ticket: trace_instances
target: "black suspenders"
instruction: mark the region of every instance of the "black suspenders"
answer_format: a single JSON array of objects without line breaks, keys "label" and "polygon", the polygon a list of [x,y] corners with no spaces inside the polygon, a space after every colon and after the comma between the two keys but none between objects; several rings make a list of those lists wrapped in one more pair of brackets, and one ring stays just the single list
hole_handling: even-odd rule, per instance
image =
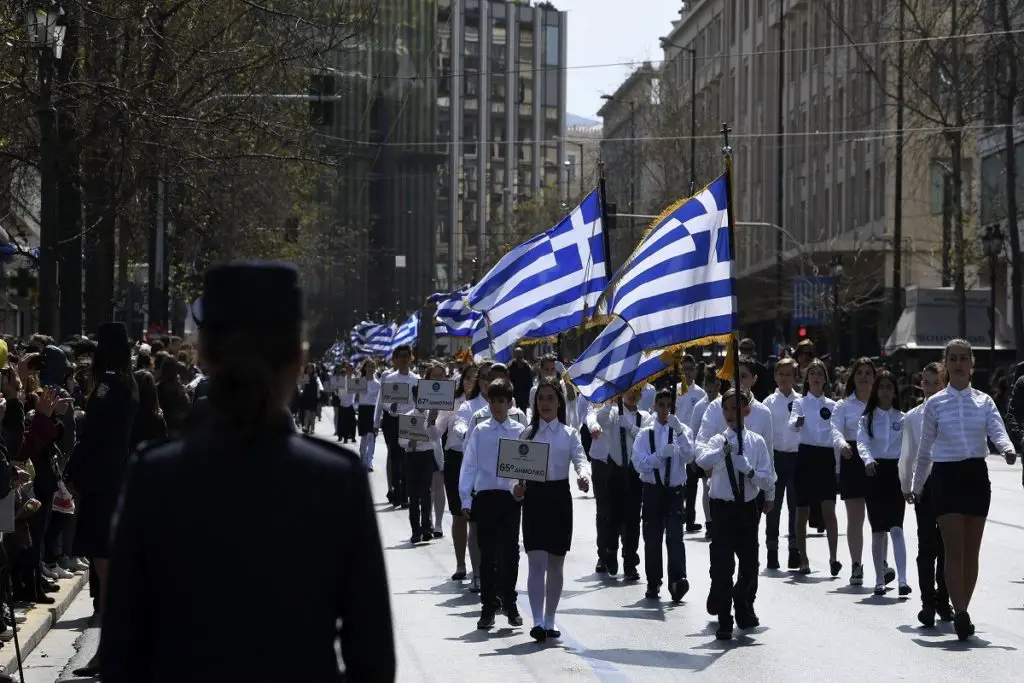
[{"label": "black suspenders", "polygon": [[[655,467],[653,470],[656,486],[661,487],[670,488],[672,460],[670,457],[666,463],[665,467],[666,471],[665,481],[663,483],[660,476],[659,468]],[[655,447],[654,426],[652,425],[649,434],[649,443],[652,456],[656,452]],[[673,431],[670,427],[668,438],[668,444],[673,444]]]}]

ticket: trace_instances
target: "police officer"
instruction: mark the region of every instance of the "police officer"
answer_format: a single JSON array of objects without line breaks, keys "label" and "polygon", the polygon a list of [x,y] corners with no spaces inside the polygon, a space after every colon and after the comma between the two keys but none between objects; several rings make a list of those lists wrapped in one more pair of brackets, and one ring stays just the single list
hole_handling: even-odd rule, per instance
[{"label": "police officer", "polygon": [[[305,361],[302,327],[303,294],[294,267],[261,263],[220,265],[206,272],[198,344],[199,354],[209,378],[209,415],[199,430],[182,440],[146,448],[131,462],[115,519],[108,592],[101,642],[101,679],[106,683],[141,683],[203,681],[277,681],[281,676],[306,683],[346,681],[391,682],[395,675],[395,655],[385,565],[367,478],[356,453],[340,445],[296,434],[287,406]],[[225,592],[221,572],[257,547],[266,549],[261,562],[234,578],[232,588]],[[269,624],[273,624],[274,648],[264,648]],[[338,638],[345,671],[340,670],[334,647]],[[327,580],[309,581],[313,574]]]}]

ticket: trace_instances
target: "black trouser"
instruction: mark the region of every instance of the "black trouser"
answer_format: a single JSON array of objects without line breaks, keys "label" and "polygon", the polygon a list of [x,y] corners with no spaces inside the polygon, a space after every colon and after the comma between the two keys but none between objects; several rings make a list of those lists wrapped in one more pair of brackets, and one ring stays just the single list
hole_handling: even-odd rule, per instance
[{"label": "black trouser", "polygon": [[795,480],[797,454],[793,452],[774,451],[774,460],[777,477],[773,510],[767,514],[766,527],[766,546],[768,550],[778,550],[782,507],[783,498],[785,499],[788,515],[788,548],[792,550],[797,549],[796,528],[795,522],[796,516]]},{"label": "black trouser", "polygon": [[636,569],[639,564],[639,556],[638,552],[641,532],[640,528],[643,493],[642,483],[636,470],[631,466],[624,468],[610,460],[603,466],[604,473],[603,492],[605,517],[602,525],[601,512],[598,513],[598,534],[599,556],[606,561],[618,555],[619,541],[621,536],[623,564],[628,569]]},{"label": "black trouser", "polygon": [[398,437],[398,419],[386,413],[382,416],[381,430],[385,439],[387,451],[387,463],[389,495],[392,503],[398,505],[404,504],[408,502],[407,498],[405,476],[405,462],[406,458],[404,450],[399,444]]},{"label": "black trouser", "polygon": [[412,535],[429,534],[433,531],[432,516],[432,482],[433,474],[436,470],[436,462],[432,451],[408,451],[406,455],[405,480],[409,503],[409,517]]},{"label": "black trouser", "polygon": [[668,487],[644,483],[642,490],[643,501],[642,507],[646,581],[649,585],[661,586],[663,574],[662,547],[663,537],[666,546],[668,562],[668,579],[670,583],[686,577],[686,558],[683,538],[684,512],[684,486]]},{"label": "black trouser", "polygon": [[50,564],[57,562],[63,556],[70,555],[72,537],[74,521],[74,515],[58,512],[52,513],[44,534],[43,559],[45,563]]},{"label": "black trouser", "polygon": [[471,514],[477,528],[477,537],[480,554],[480,565],[479,569],[481,596],[481,604],[486,608],[498,609],[502,604],[515,605],[519,563],[519,541],[522,507],[508,491],[489,490],[476,493],[473,499]]},{"label": "black trouser", "polygon": [[[759,512],[756,500],[741,504],[713,498],[710,502],[714,523],[711,528],[710,567],[711,587],[708,604],[717,614],[720,621],[731,619],[731,609],[734,603],[737,613],[752,611],[757,588],[758,574],[758,540]],[[738,571],[733,582],[733,575],[738,562]]]},{"label": "black trouser", "polygon": [[592,470],[592,483],[595,500],[595,510],[596,540],[598,559],[603,561],[605,555],[604,549],[607,538],[610,534],[608,516],[608,481],[611,467],[605,461],[597,460],[592,460],[591,464]]},{"label": "black trouser", "polygon": [[926,481],[920,500],[914,507],[917,520],[918,550],[917,563],[922,603],[924,607],[933,609],[937,606],[948,605],[949,597],[944,578],[944,548],[942,539],[933,510],[929,483]]},{"label": "black trouser", "polygon": [[41,503],[40,509],[28,519],[28,526],[31,538],[31,544],[24,552],[24,564],[22,568],[25,583],[31,586],[30,579],[34,580],[39,571],[46,534],[52,514],[52,505],[55,493],[42,493],[36,491],[35,496]]},{"label": "black trouser", "polygon": [[690,462],[686,465],[687,471],[687,477],[685,485],[685,504],[684,521],[687,526],[692,525],[696,523],[696,504],[698,489],[698,484],[703,474],[702,470]]}]

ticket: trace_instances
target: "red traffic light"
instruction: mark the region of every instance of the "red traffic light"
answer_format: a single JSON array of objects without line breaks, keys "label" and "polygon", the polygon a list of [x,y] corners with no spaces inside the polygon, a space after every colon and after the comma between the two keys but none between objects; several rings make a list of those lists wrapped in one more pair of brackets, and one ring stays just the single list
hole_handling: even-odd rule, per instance
[{"label": "red traffic light", "polygon": [[798,330],[798,336],[801,338],[806,338],[807,336],[807,329],[804,327],[800,327]]}]

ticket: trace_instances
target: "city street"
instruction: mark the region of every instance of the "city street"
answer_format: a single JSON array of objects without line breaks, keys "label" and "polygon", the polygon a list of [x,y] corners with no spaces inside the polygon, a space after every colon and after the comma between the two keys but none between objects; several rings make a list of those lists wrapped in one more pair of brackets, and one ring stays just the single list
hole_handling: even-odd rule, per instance
[{"label": "city street", "polygon": [[[444,539],[417,548],[409,547],[407,513],[380,502],[378,508],[391,588],[400,681],[414,683],[461,680],[546,681],[670,681],[695,676],[707,679],[860,681],[878,679],[1011,681],[1019,677],[1015,663],[1024,644],[1024,523],[1024,499],[1019,470],[990,457],[993,492],[992,512],[983,546],[981,577],[971,612],[978,635],[966,644],[958,643],[948,624],[929,631],[917,626],[916,538],[912,512],[906,516],[913,594],[908,601],[872,597],[873,570],[867,567],[865,587],[851,588],[845,536],[840,536],[841,577],[827,577],[827,545],[822,536],[810,539],[813,574],[802,579],[788,572],[762,572],[756,608],[763,626],[727,644],[718,643],[704,605],[708,587],[708,543],[701,534],[688,536],[686,546],[691,592],[679,606],[644,600],[644,583],[628,585],[617,579],[600,579],[594,573],[594,498],[575,492],[575,542],[565,564],[566,583],[558,618],[563,640],[538,646],[527,634],[531,618],[525,591],[527,561],[521,560],[519,606],[528,627],[510,629],[501,616],[491,633],[476,630],[478,598],[447,579],[454,570],[447,515]],[[58,625],[26,661],[26,682],[40,683],[69,679],[71,669],[84,663],[97,644],[96,629],[83,630],[92,606],[84,590]],[[386,494],[383,440],[379,440],[372,481],[377,501]],[[321,421],[317,432],[328,437],[329,426]],[[868,539],[864,560],[870,563]]]}]

